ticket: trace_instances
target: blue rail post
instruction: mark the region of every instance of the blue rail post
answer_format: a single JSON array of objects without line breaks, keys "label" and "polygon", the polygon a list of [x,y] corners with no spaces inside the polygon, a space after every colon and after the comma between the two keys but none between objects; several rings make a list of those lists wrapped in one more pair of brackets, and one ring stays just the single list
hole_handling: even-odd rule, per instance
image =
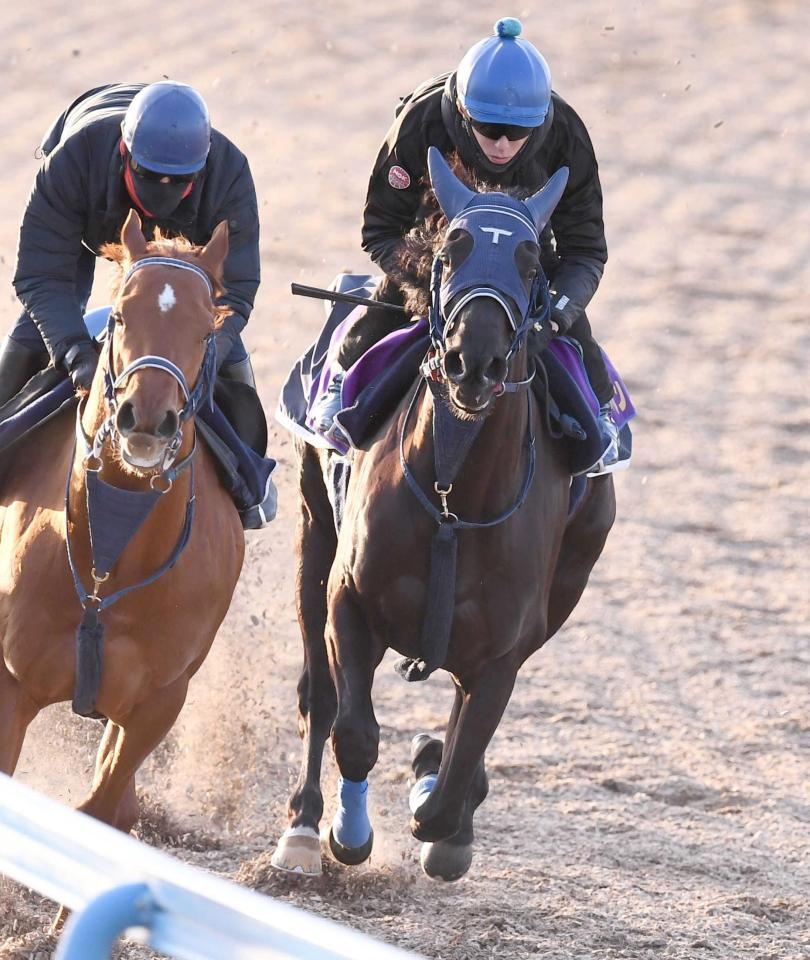
[{"label": "blue rail post", "polygon": [[129,927],[150,927],[154,913],[154,904],[148,884],[136,883],[113,888],[105,892],[87,904],[84,909],[70,916],[53,960],[108,960],[115,942]]}]

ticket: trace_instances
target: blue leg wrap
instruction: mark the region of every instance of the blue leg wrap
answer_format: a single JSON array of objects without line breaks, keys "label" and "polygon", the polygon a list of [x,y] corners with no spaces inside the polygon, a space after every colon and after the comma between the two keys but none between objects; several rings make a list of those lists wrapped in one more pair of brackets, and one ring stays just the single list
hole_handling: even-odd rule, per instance
[{"label": "blue leg wrap", "polygon": [[412,814],[415,814],[419,806],[427,799],[435,784],[437,779],[437,774],[427,774],[419,779],[411,789],[409,796],[409,806]]},{"label": "blue leg wrap", "polygon": [[367,801],[368,781],[354,782],[340,777],[339,782],[339,806],[332,824],[332,834],[339,844],[350,849],[362,847],[370,838],[371,826],[367,811]]}]

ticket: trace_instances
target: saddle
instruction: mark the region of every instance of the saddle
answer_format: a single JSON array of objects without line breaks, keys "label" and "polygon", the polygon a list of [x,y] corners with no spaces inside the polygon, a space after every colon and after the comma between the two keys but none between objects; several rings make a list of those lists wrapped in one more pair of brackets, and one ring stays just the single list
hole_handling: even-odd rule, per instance
[{"label": "saddle", "polygon": [[[365,307],[334,302],[318,338],[295,364],[283,389],[275,416],[279,423],[314,446],[334,449],[345,457],[352,448],[364,449],[400,402],[415,379],[431,343],[427,323],[423,318],[392,332],[370,348],[344,375],[342,386],[343,408],[335,419],[343,436],[327,439],[318,432],[310,412],[332,378],[339,348],[345,333]],[[596,421],[599,405],[588,380],[578,345],[566,338],[557,338],[535,360],[538,370],[531,385],[546,414],[546,423],[552,435],[565,445],[572,477],[587,473],[604,455],[605,443]],[[607,367],[614,384],[614,418],[620,428],[621,459],[630,459],[631,437],[627,424],[635,412],[623,381],[606,356]],[[340,274],[329,289],[370,297],[376,286],[376,279],[366,275]]]}]

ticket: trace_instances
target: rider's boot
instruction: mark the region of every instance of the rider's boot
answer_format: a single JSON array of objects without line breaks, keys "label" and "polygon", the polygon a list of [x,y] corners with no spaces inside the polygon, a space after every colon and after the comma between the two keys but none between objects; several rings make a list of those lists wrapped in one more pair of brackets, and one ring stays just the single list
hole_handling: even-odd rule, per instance
[{"label": "rider's boot", "polygon": [[32,350],[7,335],[0,346],[0,408],[16,396],[34,374],[45,368],[48,363],[48,355],[40,351]]},{"label": "rider's boot", "polygon": [[334,424],[334,419],[343,407],[342,394],[342,386],[345,374],[345,370],[337,369],[333,374],[325,390],[312,407],[311,416],[316,430],[323,435],[328,435]]},{"label": "rider's boot", "polygon": [[[275,517],[277,506],[277,491],[271,476],[269,477],[264,496],[260,503],[239,511],[243,529],[248,530],[254,530],[261,529]],[[218,376],[228,380],[239,382],[245,384],[255,390],[256,386],[250,356],[245,356],[242,360],[221,367]]]},{"label": "rider's boot", "polygon": [[245,356],[243,359],[235,363],[223,366],[219,371],[218,375],[224,378],[246,384],[255,390],[256,386],[251,361],[249,356]]},{"label": "rider's boot", "polygon": [[[370,306],[354,322],[346,332],[337,355],[337,367],[326,389],[312,409],[311,413],[316,430],[328,439],[332,438],[332,431],[339,429],[334,422],[334,417],[342,408],[342,385],[345,374],[361,356],[384,337],[407,322],[403,316],[387,309]],[[384,277],[372,298],[380,302],[403,305],[403,294],[394,280],[388,277]]]},{"label": "rider's boot", "polygon": [[612,416],[610,402],[600,405],[598,420],[599,427],[603,437],[608,443],[607,447],[601,461],[602,468],[604,469],[616,464],[619,458],[619,431]]}]

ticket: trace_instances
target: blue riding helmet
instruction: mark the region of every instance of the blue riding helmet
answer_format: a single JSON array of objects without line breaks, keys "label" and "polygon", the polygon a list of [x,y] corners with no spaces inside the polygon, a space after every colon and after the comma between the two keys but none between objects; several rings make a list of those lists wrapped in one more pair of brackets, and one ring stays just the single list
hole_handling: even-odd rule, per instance
[{"label": "blue riding helmet", "polygon": [[197,173],[205,164],[210,147],[211,131],[208,109],[203,99],[191,86],[173,81],[160,81],[144,87],[134,98],[128,108],[122,124],[123,143],[135,162],[147,170],[169,175]]},{"label": "blue riding helmet", "polygon": [[532,44],[520,38],[523,26],[516,18],[501,18],[495,25],[493,35],[477,43],[465,54],[457,70],[457,94],[460,105],[474,120],[484,123],[524,126],[530,128],[541,126],[546,117],[551,99],[551,77],[547,63]]}]

